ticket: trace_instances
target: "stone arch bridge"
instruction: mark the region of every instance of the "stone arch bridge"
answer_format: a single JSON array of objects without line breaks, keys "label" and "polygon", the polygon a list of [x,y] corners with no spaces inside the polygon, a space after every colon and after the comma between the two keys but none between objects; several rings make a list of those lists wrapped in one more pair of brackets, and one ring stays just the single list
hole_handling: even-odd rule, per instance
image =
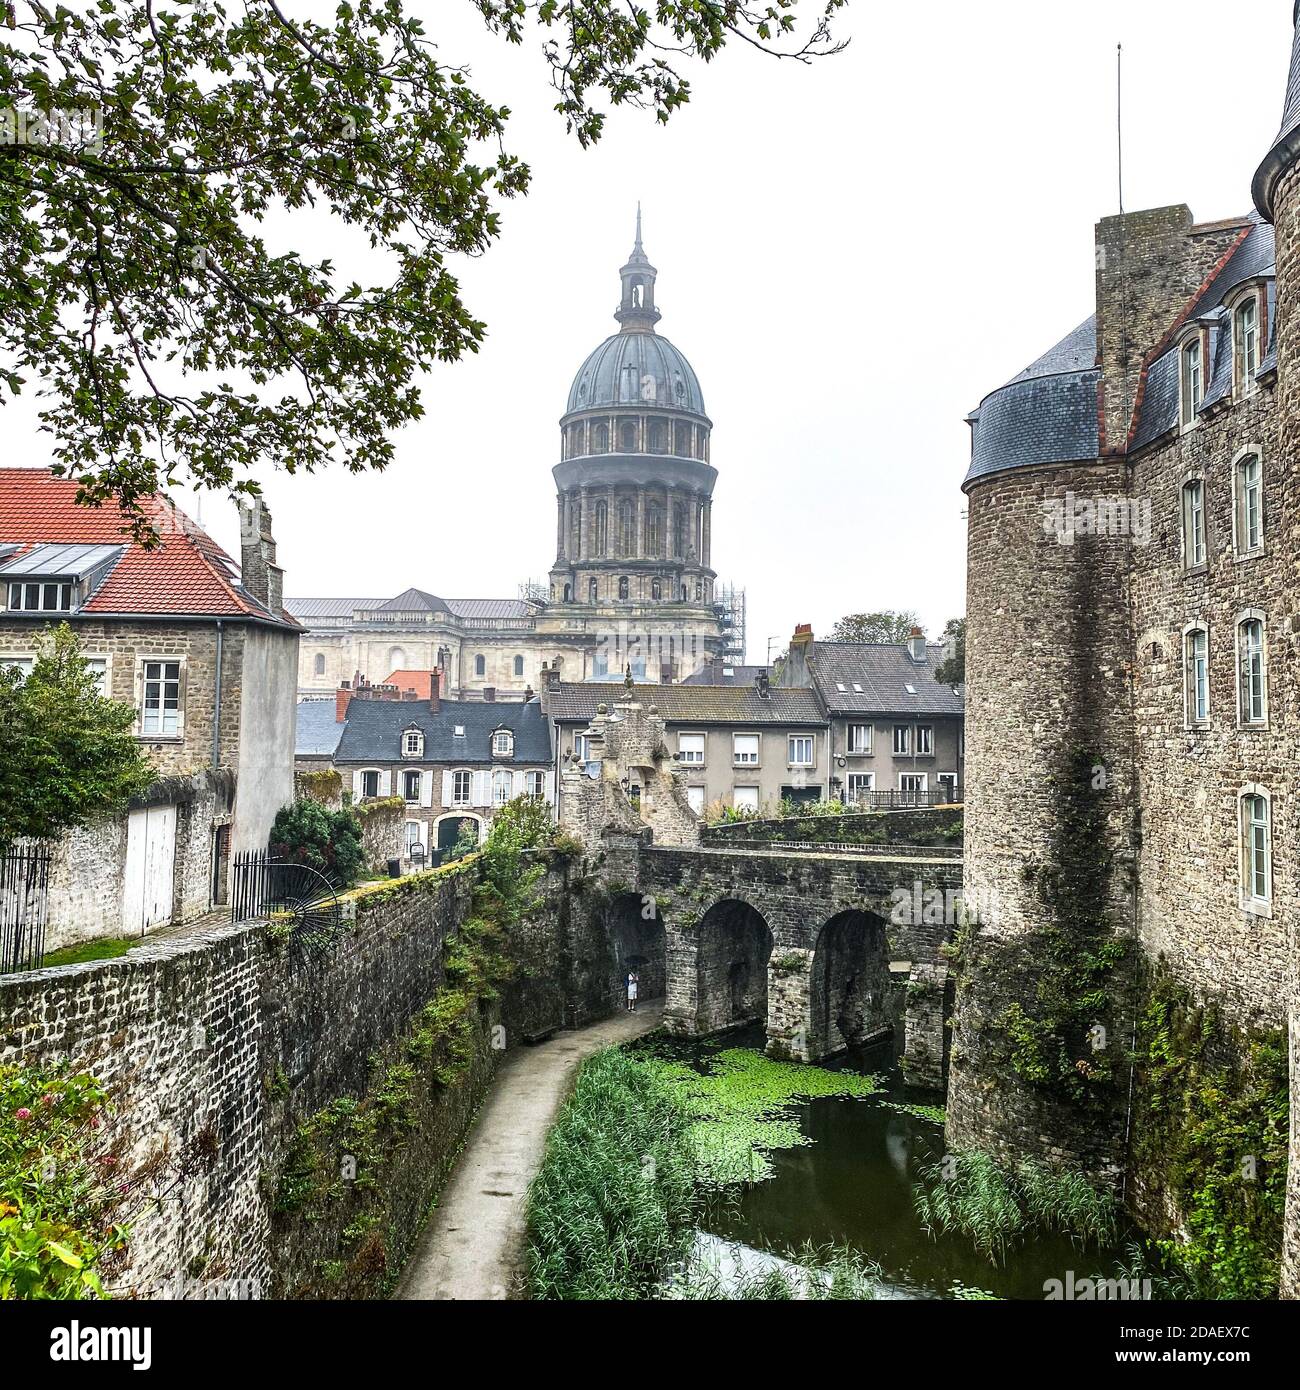
[{"label": "stone arch bridge", "polygon": [[937,1088],[943,1083],[947,969],[941,946],[953,935],[962,882],[962,860],[951,852],[895,846],[850,850],[660,847],[640,837],[606,835],[599,874],[608,892],[604,912],[617,989],[630,968],[639,971],[642,998],[663,997],[666,1028],[681,1034],[707,1033],[758,1019],[765,1024],[769,1054],[800,1060],[817,1060],[900,1027],[904,1030],[903,1065],[909,1081]]}]

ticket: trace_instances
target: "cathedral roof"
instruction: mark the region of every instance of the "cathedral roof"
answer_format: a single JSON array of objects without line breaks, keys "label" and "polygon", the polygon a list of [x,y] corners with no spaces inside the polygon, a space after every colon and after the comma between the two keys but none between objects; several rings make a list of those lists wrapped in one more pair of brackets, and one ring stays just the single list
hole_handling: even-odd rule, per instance
[{"label": "cathedral roof", "polygon": [[648,331],[623,331],[610,336],[589,355],[575,376],[568,398],[567,413],[606,406],[648,404],[705,414],[705,405],[697,376],[682,352],[664,336]]}]

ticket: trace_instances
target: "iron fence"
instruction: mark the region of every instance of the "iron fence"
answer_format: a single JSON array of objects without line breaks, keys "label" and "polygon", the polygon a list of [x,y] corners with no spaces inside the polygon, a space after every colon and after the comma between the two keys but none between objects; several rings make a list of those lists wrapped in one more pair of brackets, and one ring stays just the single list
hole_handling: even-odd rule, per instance
[{"label": "iron fence", "polygon": [[341,907],[333,884],[321,873],[308,865],[271,858],[266,851],[241,851],[234,856],[230,877],[231,920],[236,923],[261,919],[280,919],[289,943],[311,953],[334,943],[341,920]]},{"label": "iron fence", "polygon": [[37,847],[20,847],[0,856],[0,974],[37,969],[43,964],[48,913],[48,898],[51,857],[48,851]]}]

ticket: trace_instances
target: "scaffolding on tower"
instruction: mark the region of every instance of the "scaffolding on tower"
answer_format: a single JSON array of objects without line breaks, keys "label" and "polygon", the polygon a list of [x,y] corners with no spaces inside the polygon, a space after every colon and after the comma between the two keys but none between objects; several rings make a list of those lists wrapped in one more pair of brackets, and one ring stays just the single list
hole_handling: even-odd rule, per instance
[{"label": "scaffolding on tower", "polygon": [[715,591],[714,610],[718,614],[722,636],[722,645],[719,654],[728,665],[744,665],[746,654],[746,593],[744,589],[728,583],[718,585]]}]

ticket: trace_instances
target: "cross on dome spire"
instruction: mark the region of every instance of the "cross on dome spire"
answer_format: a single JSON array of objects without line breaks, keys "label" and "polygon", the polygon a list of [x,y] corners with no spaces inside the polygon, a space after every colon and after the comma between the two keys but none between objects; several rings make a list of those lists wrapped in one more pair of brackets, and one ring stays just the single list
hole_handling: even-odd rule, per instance
[{"label": "cross on dome spire", "polygon": [[623,332],[654,332],[654,326],[661,316],[654,304],[654,291],[657,272],[646,256],[642,243],[642,224],[641,207],[638,201],[634,247],[627,263],[621,268],[622,294],[620,305],[615,315]]}]

